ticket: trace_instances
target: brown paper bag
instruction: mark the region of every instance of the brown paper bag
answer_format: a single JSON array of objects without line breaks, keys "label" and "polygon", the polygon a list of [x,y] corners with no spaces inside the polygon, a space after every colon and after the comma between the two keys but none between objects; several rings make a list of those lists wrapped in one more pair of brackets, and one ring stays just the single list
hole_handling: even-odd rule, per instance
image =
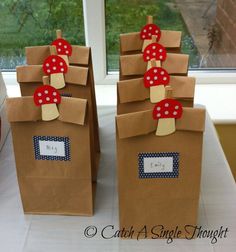
[{"label": "brown paper bag", "polygon": [[[120,56],[120,80],[128,79],[143,76],[147,69],[147,64],[148,63],[143,60],[143,55],[141,54],[133,54],[135,55],[130,55]],[[162,67],[171,75],[187,75],[188,73],[188,68],[189,56],[184,54],[179,54],[167,53],[167,57],[165,61],[163,62],[162,63]]]},{"label": "brown paper bag", "polygon": [[11,126],[17,173],[20,190],[23,206],[25,213],[42,214],[86,215],[93,215],[93,203],[95,188],[96,184],[92,182],[92,172],[91,162],[90,129],[88,123],[88,114],[87,101],[83,99],[63,97],[59,108],[60,117],[55,120],[46,122],[41,120],[41,108],[34,105],[33,97],[24,97],[20,98],[12,98],[7,100],[7,109],[8,119]]},{"label": "brown paper bag", "polygon": [[[132,79],[120,81],[117,84],[117,114],[122,114],[134,112],[151,109],[156,105],[150,102],[150,89],[145,88],[143,78],[135,78],[137,79]],[[182,106],[187,107],[192,107],[194,102],[195,78],[191,77],[174,76],[170,76],[170,80],[169,84],[173,90],[173,98],[181,102]]]},{"label": "brown paper bag", "polygon": [[[99,162],[100,152],[99,145],[98,130],[96,121],[94,109],[93,102],[93,95],[91,85],[91,80],[88,76],[89,69],[85,67],[81,67],[69,66],[68,71],[65,75],[66,86],[62,89],[57,90],[62,96],[66,96],[80,98],[88,100],[88,108],[90,112],[88,119],[90,130],[91,137],[92,155],[92,166],[94,170],[94,175],[93,180],[96,181],[97,171],[99,166]],[[29,66],[20,66],[16,68],[17,74],[17,80],[20,85],[21,93],[22,96],[33,96],[34,92],[38,86],[42,85],[42,78],[44,74],[41,65],[31,65]]]},{"label": "brown paper bag", "polygon": [[[73,66],[77,66],[88,67],[89,71],[88,72],[88,82],[90,83],[89,88],[91,89],[93,110],[92,111],[94,120],[94,124],[96,140],[95,143],[97,151],[100,151],[99,133],[99,129],[96,103],[95,88],[92,59],[91,48],[89,47],[73,45],[72,48],[72,54],[69,58],[69,64]],[[42,65],[44,61],[50,54],[50,47],[47,45],[43,46],[40,46],[26,47],[26,63],[29,65]]]},{"label": "brown paper bag", "polygon": [[[176,121],[176,127],[177,131],[173,134],[163,137],[159,137],[154,134],[157,126],[157,121],[152,119],[152,110],[143,111],[116,116],[117,136],[117,158],[118,180],[119,202],[120,229],[124,228],[128,229],[133,227],[135,239],[141,230],[146,226],[148,238],[157,238],[152,232],[156,233],[155,225],[163,225],[166,230],[174,230],[177,226],[181,233],[179,237],[183,238],[187,233],[184,225],[196,225],[199,200],[203,136],[205,117],[205,109],[183,108],[183,113],[182,118]],[[146,238],[143,232],[139,238]]]},{"label": "brown paper bag", "polygon": [[[140,32],[134,32],[132,33],[121,34],[120,37],[120,54],[123,55],[127,54],[140,53],[142,48],[143,42],[144,41],[140,39]],[[161,33],[161,37],[159,41],[157,42],[159,43],[165,47],[168,52],[180,53],[181,39],[181,33],[180,31],[176,31],[162,30]]]}]

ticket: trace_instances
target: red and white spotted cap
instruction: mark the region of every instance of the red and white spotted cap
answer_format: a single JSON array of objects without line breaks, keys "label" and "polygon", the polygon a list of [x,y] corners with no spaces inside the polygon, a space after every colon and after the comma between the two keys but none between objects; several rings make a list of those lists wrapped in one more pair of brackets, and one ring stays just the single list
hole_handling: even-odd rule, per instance
[{"label": "red and white spotted cap", "polygon": [[157,40],[158,42],[161,36],[161,31],[159,27],[157,25],[153,24],[148,24],[146,25],[141,29],[140,36],[141,39],[144,40],[152,39],[153,34],[154,35],[157,36]]},{"label": "red and white spotted cap", "polygon": [[166,59],[167,55],[165,47],[157,43],[150,43],[145,49],[143,53],[143,58],[145,62],[150,61],[152,59],[158,60],[160,61],[164,61]]},{"label": "red and white spotted cap", "polygon": [[58,55],[64,55],[71,56],[72,52],[72,47],[69,42],[64,39],[60,38],[57,39],[52,42],[52,45],[55,45],[57,50]]},{"label": "red and white spotted cap", "polygon": [[44,85],[37,88],[34,93],[34,101],[37,106],[39,106],[47,104],[60,104],[61,102],[61,97],[58,91],[53,87],[49,85]]},{"label": "red and white spotted cap", "polygon": [[154,86],[163,85],[165,86],[169,84],[170,78],[170,77],[166,70],[160,67],[151,67],[144,75],[144,84],[146,88],[149,88]]},{"label": "red and white spotted cap", "polygon": [[54,55],[49,55],[51,56],[47,57],[43,64],[43,70],[46,75],[56,74],[57,73],[61,73],[65,74],[68,70],[68,68],[66,62],[60,56]]},{"label": "red and white spotted cap", "polygon": [[174,99],[164,99],[156,104],[153,110],[153,119],[156,120],[163,118],[173,118],[177,119],[181,117],[183,111],[182,106],[180,102]]}]

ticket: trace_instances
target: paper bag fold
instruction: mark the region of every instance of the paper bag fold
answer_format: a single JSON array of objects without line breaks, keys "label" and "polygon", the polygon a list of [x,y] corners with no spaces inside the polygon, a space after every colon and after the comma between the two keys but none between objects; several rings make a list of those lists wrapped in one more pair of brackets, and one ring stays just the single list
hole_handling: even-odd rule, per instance
[{"label": "paper bag fold", "polygon": [[[143,40],[140,39],[140,32],[134,32],[130,33],[122,34],[120,36],[120,44],[121,54],[129,53],[133,51],[141,51],[143,43]],[[167,51],[176,50],[181,47],[181,32],[179,31],[174,31],[162,30],[161,33],[161,37],[158,43],[162,44],[167,50]]]},{"label": "paper bag fold", "polygon": [[[154,120],[152,116],[152,110],[147,110],[145,111],[137,112],[120,115],[116,116],[116,121],[118,136],[121,139],[126,138],[143,135],[151,133],[155,131],[157,127],[157,120]],[[181,118],[176,121],[176,130],[187,131],[192,131],[203,132],[205,127],[205,109],[195,108],[183,108],[183,114]]]},{"label": "paper bag fold", "polygon": [[[41,107],[35,105],[34,102],[33,97],[20,97],[18,98],[8,98],[6,102],[7,104],[7,113],[9,122],[19,122],[40,121],[41,119]],[[85,123],[86,114],[87,100],[76,98],[72,98],[62,97],[61,103],[58,107],[60,116],[57,120],[64,122],[71,123],[79,125],[84,125]]]}]

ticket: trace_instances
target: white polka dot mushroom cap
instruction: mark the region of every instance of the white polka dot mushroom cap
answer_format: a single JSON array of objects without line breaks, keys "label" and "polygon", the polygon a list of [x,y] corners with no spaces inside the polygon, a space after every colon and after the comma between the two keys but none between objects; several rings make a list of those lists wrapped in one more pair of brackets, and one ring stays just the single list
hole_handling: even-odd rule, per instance
[{"label": "white polka dot mushroom cap", "polygon": [[57,39],[52,42],[52,45],[56,46],[57,52],[60,55],[64,55],[71,56],[72,52],[72,47],[69,42],[64,39],[60,38]]},{"label": "white polka dot mushroom cap", "polygon": [[61,101],[61,97],[58,91],[53,87],[49,85],[44,85],[39,87],[35,90],[34,97],[34,101],[37,106],[39,106],[47,104],[54,104],[52,103],[59,104]]},{"label": "white polka dot mushroom cap", "polygon": [[169,98],[161,101],[156,104],[153,110],[153,119],[157,120],[159,119],[168,118],[172,118],[179,119],[182,115],[183,110],[180,102],[174,99],[169,99]]},{"label": "white polka dot mushroom cap", "polygon": [[140,38],[143,40],[148,39],[152,39],[152,37],[154,34],[157,38],[157,40],[158,42],[161,36],[161,31],[159,27],[155,24],[148,24],[144,26],[141,30],[140,34]]},{"label": "white polka dot mushroom cap", "polygon": [[147,71],[145,72],[144,77],[144,84],[146,88],[149,88],[154,86],[163,85],[165,86],[169,84],[170,78],[170,77],[167,71],[164,69],[160,67],[152,67]]},{"label": "white polka dot mushroom cap", "polygon": [[145,48],[143,54],[143,58],[145,62],[150,61],[152,59],[163,61],[165,61],[165,60],[167,56],[166,49],[161,45],[157,43],[151,43]]},{"label": "white polka dot mushroom cap", "polygon": [[66,63],[64,59],[56,55],[52,55],[48,57],[47,57],[43,64],[43,70],[46,75],[56,74],[57,73],[61,73],[65,74],[67,72],[68,68]]}]

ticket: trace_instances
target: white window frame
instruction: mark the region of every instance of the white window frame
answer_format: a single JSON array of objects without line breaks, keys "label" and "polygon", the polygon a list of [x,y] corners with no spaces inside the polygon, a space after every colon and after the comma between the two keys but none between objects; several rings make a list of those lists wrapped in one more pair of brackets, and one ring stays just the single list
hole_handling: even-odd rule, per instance
[{"label": "white window frame", "polygon": [[[93,64],[95,80],[97,85],[101,84],[104,85],[112,84],[115,85],[119,78],[119,74],[118,71],[111,72],[107,72],[106,42],[105,17],[105,0],[83,0],[83,5],[84,25],[86,46],[90,46],[92,49]],[[199,70],[189,70],[189,76],[195,76],[197,84],[236,84],[236,70],[225,70],[221,69],[215,70],[208,70],[201,69]],[[4,72],[4,77],[7,83],[13,81],[14,76],[15,72]]]},{"label": "white window frame", "polygon": [[[84,23],[85,27],[85,37],[86,45],[92,47],[92,52],[94,67],[94,72],[96,84],[114,84],[118,81],[119,76],[118,72],[107,72],[106,42],[105,19],[105,0],[83,0]],[[215,70],[207,70],[201,69],[199,70],[189,70],[189,76],[194,76],[197,80],[197,84],[221,84],[225,83],[230,84],[236,84],[236,70],[225,70],[221,69]]]}]

